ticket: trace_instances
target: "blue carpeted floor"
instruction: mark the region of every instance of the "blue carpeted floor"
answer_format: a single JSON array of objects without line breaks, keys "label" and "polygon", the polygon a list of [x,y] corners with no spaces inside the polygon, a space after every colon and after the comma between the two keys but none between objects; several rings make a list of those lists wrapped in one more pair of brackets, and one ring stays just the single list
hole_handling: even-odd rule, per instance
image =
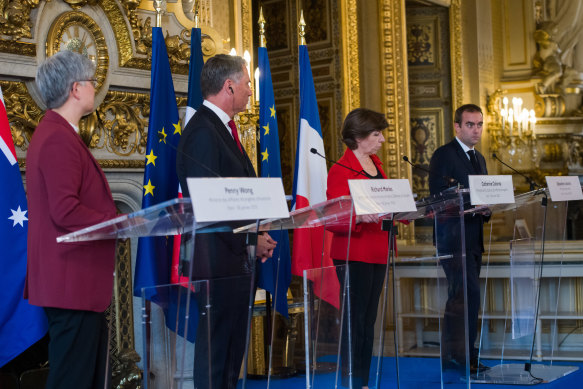
[{"label": "blue carpeted floor", "polygon": [[[380,388],[397,389],[434,389],[441,388],[441,378],[438,358],[400,358],[400,386],[397,385],[395,358],[386,356],[383,360],[383,372],[380,378]],[[471,386],[481,389],[517,389],[521,388],[544,389],[557,389],[561,388],[578,389],[583,389],[583,362],[555,362],[556,365],[578,366],[580,370],[549,383],[543,383],[535,385],[497,385],[472,383]],[[272,379],[268,388],[279,389],[306,388],[306,375],[300,374],[293,377],[284,379]],[[336,372],[317,374],[313,379],[312,388],[335,388]],[[267,379],[247,379],[246,389],[262,389],[267,388]],[[460,389],[468,387],[464,382],[444,384],[445,389]],[[371,388],[375,387],[376,377],[371,377],[368,384]],[[497,365],[500,361],[493,361],[485,360],[485,364],[491,366]],[[241,380],[237,388],[242,388]],[[373,359],[373,366],[377,359]],[[337,387],[342,388],[339,382]]]}]

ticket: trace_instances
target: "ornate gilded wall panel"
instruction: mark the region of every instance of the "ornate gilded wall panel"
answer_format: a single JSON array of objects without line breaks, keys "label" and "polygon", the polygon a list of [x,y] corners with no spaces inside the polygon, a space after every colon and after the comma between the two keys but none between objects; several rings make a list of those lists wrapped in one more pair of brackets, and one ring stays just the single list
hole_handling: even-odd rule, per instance
[{"label": "ornate gilded wall panel", "polygon": [[[443,143],[442,139],[439,135],[440,133],[439,128],[443,128],[443,113],[441,108],[412,108],[410,113],[411,119],[411,154],[409,158],[416,164],[428,169],[431,156],[436,148]],[[413,192],[422,197],[429,195],[428,178],[428,173],[419,169],[415,169],[412,176],[412,182]]]},{"label": "ornate gilded wall panel", "polygon": [[405,6],[404,0],[381,0],[379,4],[380,10],[379,14],[381,29],[381,68],[383,88],[382,93],[383,107],[389,123],[389,127],[384,145],[384,156],[387,173],[389,178],[400,178],[409,177],[411,171],[400,157],[409,154],[409,117],[408,108],[409,104],[407,91],[408,79],[406,63]]},{"label": "ornate gilded wall panel", "polygon": [[264,18],[268,22],[265,27],[266,31],[267,42],[266,46],[270,53],[279,50],[290,50],[291,41],[289,24],[290,18],[289,19],[290,10],[288,1],[276,0],[271,1],[263,1],[262,3]]},{"label": "ornate gilded wall panel", "polygon": [[[434,5],[430,6],[409,6],[406,11],[407,23],[407,60],[409,80],[409,96],[411,116],[411,131],[410,135],[411,147],[411,154],[409,158],[413,163],[428,168],[430,159],[435,149],[442,145],[450,139],[451,123],[451,88],[449,34],[449,10],[444,7]],[[428,180],[427,173],[420,169],[412,169],[412,191],[422,197],[429,194]]]},{"label": "ornate gilded wall panel", "polygon": [[301,2],[278,0],[261,2],[254,0],[254,6],[258,9],[262,4],[266,25],[266,37],[277,109],[280,138],[283,180],[286,193],[290,193],[296,149],[299,106],[298,54],[297,26],[300,8],[302,6],[306,23],[306,37],[315,86],[326,153],[329,158],[338,158],[343,149],[339,146],[338,131],[344,116],[342,79],[342,59],[337,55],[341,48],[340,14],[339,1],[333,0],[314,0]]},{"label": "ornate gilded wall panel", "polygon": [[450,19],[450,44],[451,66],[452,88],[452,107],[457,107],[463,103],[463,81],[464,77],[463,68],[463,59],[462,36],[463,32],[462,27],[461,4],[461,0],[452,0],[451,3],[449,15]]},{"label": "ornate gilded wall panel", "polygon": [[18,155],[22,155],[26,151],[33,132],[44,113],[30,95],[27,87],[24,82],[4,81],[0,81],[8,117],[12,133],[14,144]]},{"label": "ornate gilded wall panel", "polygon": [[342,44],[342,60],[343,70],[342,74],[343,84],[343,96],[344,116],[354,109],[360,107],[360,78],[359,69],[360,65],[357,8],[357,4],[356,0],[340,0],[340,17]]}]

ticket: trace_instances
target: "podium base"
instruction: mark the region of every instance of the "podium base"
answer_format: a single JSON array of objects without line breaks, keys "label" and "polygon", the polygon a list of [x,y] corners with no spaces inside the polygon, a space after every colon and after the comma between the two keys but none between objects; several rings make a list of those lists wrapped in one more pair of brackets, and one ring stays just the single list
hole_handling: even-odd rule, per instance
[{"label": "podium base", "polygon": [[524,363],[518,363],[514,364],[503,364],[494,366],[486,372],[471,376],[471,382],[479,384],[502,384],[525,385],[535,385],[541,383],[548,383],[565,376],[578,370],[580,368],[576,366],[546,365],[544,364],[533,364],[530,373],[524,370]]}]

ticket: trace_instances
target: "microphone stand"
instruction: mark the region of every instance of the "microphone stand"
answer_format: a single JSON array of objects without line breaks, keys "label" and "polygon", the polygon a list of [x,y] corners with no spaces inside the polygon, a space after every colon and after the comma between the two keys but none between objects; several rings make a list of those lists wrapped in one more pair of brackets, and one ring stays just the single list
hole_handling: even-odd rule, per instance
[{"label": "microphone stand", "polygon": [[499,159],[495,153],[493,153],[492,156],[495,159],[515,173],[525,178],[529,184],[530,190],[530,191],[534,191],[537,187],[540,188],[542,187],[532,180],[529,176],[528,176],[515,169],[511,166],[507,164],[500,159]]}]

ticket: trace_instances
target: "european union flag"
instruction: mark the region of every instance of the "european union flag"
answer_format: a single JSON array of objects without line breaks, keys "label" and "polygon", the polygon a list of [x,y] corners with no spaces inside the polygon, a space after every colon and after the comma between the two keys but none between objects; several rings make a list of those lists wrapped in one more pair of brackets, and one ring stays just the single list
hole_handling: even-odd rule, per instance
[{"label": "european union flag", "polygon": [[[261,177],[282,177],[280,157],[280,151],[277,120],[269,61],[266,47],[258,47],[260,106],[260,116],[259,120],[260,132],[260,141]],[[291,263],[289,245],[289,236],[287,230],[270,232],[271,237],[278,242],[272,257],[264,263],[259,263],[258,270],[258,286],[273,294],[275,309],[288,318],[287,292],[291,279]]]},{"label": "european union flag", "polygon": [[[152,30],[152,65],[151,76],[150,109],[143,188],[142,209],[177,197],[178,189],[178,179],[176,171],[176,154],[175,150],[181,135],[181,129],[169,62],[162,30],[155,26]],[[140,297],[142,288],[169,284],[173,245],[173,237],[145,237],[139,239],[134,282],[134,295]]]}]

